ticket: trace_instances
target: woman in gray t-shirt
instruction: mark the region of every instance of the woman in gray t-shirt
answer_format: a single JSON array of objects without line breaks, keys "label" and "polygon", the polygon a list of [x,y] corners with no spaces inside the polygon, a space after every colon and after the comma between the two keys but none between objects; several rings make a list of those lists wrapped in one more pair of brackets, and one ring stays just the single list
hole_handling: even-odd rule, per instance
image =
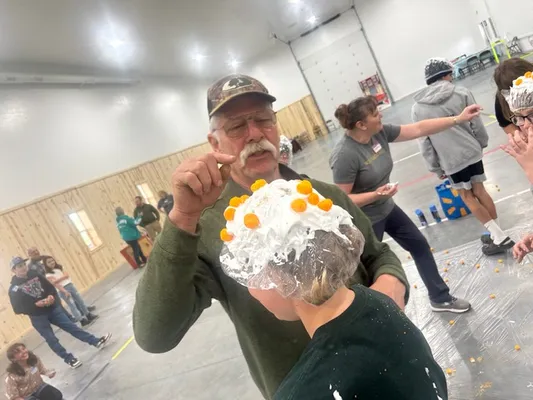
[{"label": "woman in gray t-shirt", "polygon": [[335,114],[341,125],[346,130],[346,134],[337,144],[330,158],[330,165],[333,171],[334,182],[362,209],[372,222],[376,236],[382,241],[385,231],[407,251],[411,253],[419,273],[427,288],[433,311],[466,312],[471,308],[467,301],[453,297],[440,275],[428,242],[408,216],[395,203],[392,198],[398,192],[398,185],[390,183],[390,176],[393,166],[393,162],[388,143],[412,140],[437,133],[458,124],[467,122],[479,115],[481,108],[477,105],[468,106],[458,117],[439,118],[421,121],[413,124],[397,126],[381,123],[382,116],[378,109],[376,101],[372,96],[355,99],[348,105],[339,106]]}]

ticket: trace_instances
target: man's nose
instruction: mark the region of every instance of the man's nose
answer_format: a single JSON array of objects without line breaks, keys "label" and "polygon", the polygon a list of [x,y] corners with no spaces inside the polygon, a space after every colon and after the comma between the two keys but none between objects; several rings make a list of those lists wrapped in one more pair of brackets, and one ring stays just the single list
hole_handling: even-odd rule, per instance
[{"label": "man's nose", "polygon": [[263,132],[256,124],[253,120],[249,120],[247,121],[248,125],[248,141],[259,141],[265,137],[265,136]]}]

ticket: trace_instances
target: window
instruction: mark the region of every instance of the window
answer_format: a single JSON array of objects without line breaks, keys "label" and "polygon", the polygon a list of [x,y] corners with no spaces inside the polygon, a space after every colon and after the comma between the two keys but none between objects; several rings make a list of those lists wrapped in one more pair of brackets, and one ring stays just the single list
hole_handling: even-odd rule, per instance
[{"label": "window", "polygon": [[157,201],[152,191],[146,182],[141,184],[137,184],[136,186],[140,194],[143,198],[145,202],[157,207]]},{"label": "window", "polygon": [[91,251],[97,248],[102,245],[102,242],[95,230],[93,225],[85,211],[82,210],[68,214],[69,218],[74,225],[78,231],[83,240],[86,245]]}]

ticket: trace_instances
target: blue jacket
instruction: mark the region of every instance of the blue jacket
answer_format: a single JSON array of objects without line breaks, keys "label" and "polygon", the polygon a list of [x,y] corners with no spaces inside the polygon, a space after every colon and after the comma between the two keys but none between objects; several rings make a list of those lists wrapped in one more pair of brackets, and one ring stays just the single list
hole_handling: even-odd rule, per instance
[{"label": "blue jacket", "polygon": [[123,240],[126,241],[130,241],[140,239],[141,235],[137,227],[133,218],[126,215],[121,215],[116,218],[117,227]]}]

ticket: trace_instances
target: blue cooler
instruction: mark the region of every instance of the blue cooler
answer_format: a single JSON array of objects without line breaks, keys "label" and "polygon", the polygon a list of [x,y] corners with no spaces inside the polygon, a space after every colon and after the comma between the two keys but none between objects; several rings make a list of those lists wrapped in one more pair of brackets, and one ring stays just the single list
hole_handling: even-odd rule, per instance
[{"label": "blue cooler", "polygon": [[469,209],[465,204],[457,191],[451,187],[451,183],[448,179],[441,184],[435,187],[438,196],[443,210],[446,218],[451,219],[457,219],[465,216],[471,213]]}]

